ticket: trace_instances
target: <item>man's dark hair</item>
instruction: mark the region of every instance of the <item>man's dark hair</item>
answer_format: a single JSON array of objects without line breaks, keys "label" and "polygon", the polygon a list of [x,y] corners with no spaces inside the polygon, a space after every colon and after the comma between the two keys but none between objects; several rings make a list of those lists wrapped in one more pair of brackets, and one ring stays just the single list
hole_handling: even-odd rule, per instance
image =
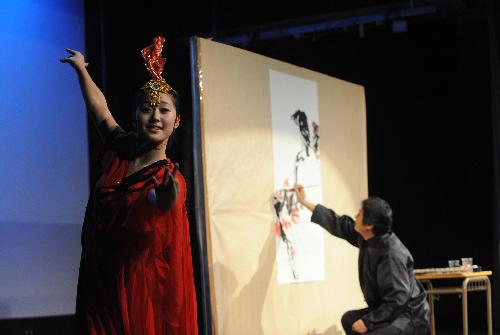
[{"label": "man's dark hair", "polygon": [[384,200],[378,197],[370,197],[362,202],[362,206],[364,214],[363,219],[363,224],[368,225],[373,225],[373,231],[375,235],[382,235],[391,231],[392,227],[392,210],[389,204]]}]

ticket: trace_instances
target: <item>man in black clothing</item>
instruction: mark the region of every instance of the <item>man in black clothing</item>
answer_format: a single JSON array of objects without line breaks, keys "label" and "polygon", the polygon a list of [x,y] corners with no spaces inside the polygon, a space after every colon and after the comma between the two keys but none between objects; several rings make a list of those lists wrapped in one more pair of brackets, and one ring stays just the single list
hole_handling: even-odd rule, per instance
[{"label": "man in black clothing", "polygon": [[333,211],[319,204],[315,205],[306,199],[304,189],[301,185],[295,185],[295,190],[298,201],[312,212],[311,221],[317,223],[333,235],[343,239],[359,249],[358,265],[360,285],[368,307],[360,310],[347,311],[342,317],[342,325],[346,334],[409,334],[427,335],[430,331],[429,316],[429,308],[423,287],[416,279],[413,273],[413,259],[409,251],[392,231],[392,211],[388,203],[381,198],[371,197],[363,201],[355,220],[348,216],[339,216]]}]

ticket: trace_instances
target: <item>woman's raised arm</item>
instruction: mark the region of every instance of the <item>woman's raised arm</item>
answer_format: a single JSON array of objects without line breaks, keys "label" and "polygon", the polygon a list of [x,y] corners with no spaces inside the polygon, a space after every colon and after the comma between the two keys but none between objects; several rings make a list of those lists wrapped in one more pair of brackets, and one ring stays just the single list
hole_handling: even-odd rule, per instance
[{"label": "woman's raised arm", "polygon": [[[67,57],[60,60],[63,63],[68,63],[74,68],[78,76],[81,90],[85,102],[88,110],[96,124],[99,132],[105,131],[109,133],[116,129],[118,125],[111,113],[109,109],[104,95],[94,82],[85,67],[89,64],[85,62],[84,57],[81,52],[67,48],[65,49],[70,55]],[[107,134],[101,134],[102,138],[107,138]]]}]

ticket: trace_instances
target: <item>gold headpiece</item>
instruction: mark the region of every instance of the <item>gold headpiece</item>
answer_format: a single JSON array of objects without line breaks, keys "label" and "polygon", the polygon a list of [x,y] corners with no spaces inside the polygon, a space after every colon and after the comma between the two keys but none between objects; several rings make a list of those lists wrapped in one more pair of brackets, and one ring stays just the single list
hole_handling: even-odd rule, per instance
[{"label": "gold headpiece", "polygon": [[168,93],[174,89],[161,76],[165,62],[165,58],[161,57],[162,48],[165,41],[165,38],[161,36],[154,37],[154,43],[141,51],[145,66],[152,78],[141,88],[150,98],[150,102],[152,106],[157,106],[160,101],[159,93]]}]

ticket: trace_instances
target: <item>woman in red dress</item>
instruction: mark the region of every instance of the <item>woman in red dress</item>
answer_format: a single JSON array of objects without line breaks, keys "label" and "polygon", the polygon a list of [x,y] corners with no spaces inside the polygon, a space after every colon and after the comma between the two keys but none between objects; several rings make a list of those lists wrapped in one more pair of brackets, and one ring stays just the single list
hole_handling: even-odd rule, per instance
[{"label": "woman in red dress", "polygon": [[86,213],[82,233],[82,249],[76,309],[80,334],[101,335],[122,335],[197,334],[197,313],[189,234],[189,227],[185,205],[186,193],[186,184],[178,169],[166,156],[165,149],[170,136],[181,120],[177,112],[178,95],[161,76],[165,61],[161,54],[164,38],[158,37],[152,45],[141,52],[152,79],[141,88],[135,113],[135,132],[125,132],[117,123],[109,111],[105,98],[88,73],[83,55],[78,51],[67,49],[69,56],[60,61],[70,64],[76,71],[87,107],[109,149],[103,160],[103,173],[91,194]]}]

